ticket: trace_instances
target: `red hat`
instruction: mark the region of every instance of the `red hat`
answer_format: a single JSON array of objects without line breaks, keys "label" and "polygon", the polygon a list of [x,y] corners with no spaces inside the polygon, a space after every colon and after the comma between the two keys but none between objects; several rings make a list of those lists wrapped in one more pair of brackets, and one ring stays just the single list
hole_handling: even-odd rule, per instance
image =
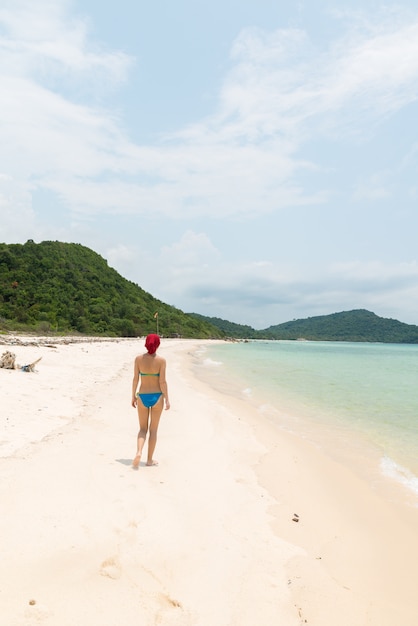
[{"label": "red hat", "polygon": [[160,337],[156,334],[150,334],[146,337],[145,346],[149,354],[154,354],[158,348],[160,344]]}]

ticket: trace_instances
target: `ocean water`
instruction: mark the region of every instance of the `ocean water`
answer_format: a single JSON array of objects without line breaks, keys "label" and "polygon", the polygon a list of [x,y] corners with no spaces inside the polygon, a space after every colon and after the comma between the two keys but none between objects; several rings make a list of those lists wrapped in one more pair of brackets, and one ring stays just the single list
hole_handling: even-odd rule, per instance
[{"label": "ocean water", "polygon": [[281,428],[306,437],[336,456],[350,458],[352,462],[371,451],[375,455],[379,473],[401,483],[415,496],[418,506],[418,345],[329,342],[288,341],[252,341],[248,342],[217,344],[203,349],[196,357],[196,374],[221,392],[238,397],[253,405],[261,418],[273,421]]}]

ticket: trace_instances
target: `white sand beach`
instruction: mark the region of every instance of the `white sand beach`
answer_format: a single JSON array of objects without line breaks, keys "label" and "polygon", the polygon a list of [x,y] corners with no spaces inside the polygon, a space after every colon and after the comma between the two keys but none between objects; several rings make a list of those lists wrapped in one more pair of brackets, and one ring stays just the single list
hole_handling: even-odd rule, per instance
[{"label": "white sand beach", "polygon": [[244,402],[218,393],[193,376],[191,353],[204,341],[163,339],[159,353],[166,358],[171,410],[163,412],[155,456],[160,465],[132,470],[138,424],[136,412],[130,405],[134,356],[143,351],[143,340],[57,342],[48,339],[0,346],[0,351],[12,350],[22,365],[42,357],[34,373],[0,369],[1,410],[0,423],[1,502],[0,615],[7,626],[121,626],[129,623],[150,626],[301,626],[394,626],[415,623],[418,610],[416,583],[418,575],[418,510],[378,493],[349,468],[328,457],[310,443],[263,420]]}]

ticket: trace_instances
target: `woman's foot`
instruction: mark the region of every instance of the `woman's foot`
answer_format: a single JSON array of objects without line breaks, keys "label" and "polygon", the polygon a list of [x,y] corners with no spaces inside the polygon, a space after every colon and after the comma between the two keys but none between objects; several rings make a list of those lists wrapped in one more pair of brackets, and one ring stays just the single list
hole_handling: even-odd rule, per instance
[{"label": "woman's foot", "polygon": [[148,466],[158,466],[158,461],[154,460],[150,461],[149,461],[145,464]]},{"label": "woman's foot", "polygon": [[138,469],[140,463],[141,455],[142,454],[136,454],[136,455],[132,463],[133,470],[134,469]]}]

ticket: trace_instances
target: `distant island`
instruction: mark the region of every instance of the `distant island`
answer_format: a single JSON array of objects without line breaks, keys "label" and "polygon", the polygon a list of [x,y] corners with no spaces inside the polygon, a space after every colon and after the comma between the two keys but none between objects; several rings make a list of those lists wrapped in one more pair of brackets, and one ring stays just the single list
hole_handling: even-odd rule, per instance
[{"label": "distant island", "polygon": [[124,278],[94,251],[80,244],[47,241],[37,244],[30,239],[24,244],[0,244],[0,332],[33,332],[41,334],[77,334],[122,337],[135,337],[158,331],[167,337],[214,338],[284,340],[339,341],[400,343],[418,344],[418,326],[380,317],[369,311],[361,309],[291,321],[259,330],[215,317],[208,317],[195,313],[186,313],[157,299],[134,283]]},{"label": "distant island", "polygon": [[362,309],[347,311],[291,321],[269,327],[263,330],[256,330],[248,326],[236,324],[222,319],[193,314],[197,318],[208,322],[222,330],[227,337],[245,339],[296,340],[325,341],[373,342],[394,343],[418,343],[418,326],[406,324],[396,320],[380,317],[372,312]]}]

